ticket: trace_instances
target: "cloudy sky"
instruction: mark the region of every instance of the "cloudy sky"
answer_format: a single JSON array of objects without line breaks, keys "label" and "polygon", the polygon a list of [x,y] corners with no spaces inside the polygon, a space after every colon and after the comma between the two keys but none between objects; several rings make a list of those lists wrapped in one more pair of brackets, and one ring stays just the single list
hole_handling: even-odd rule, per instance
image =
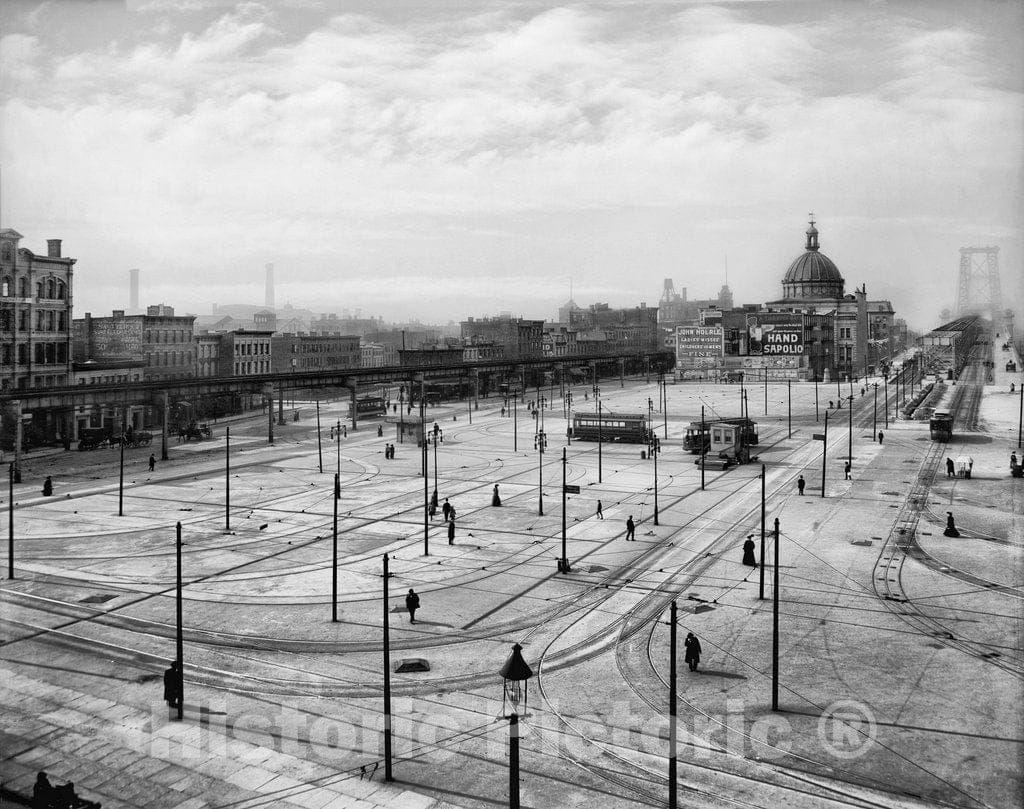
[{"label": "cloudy sky", "polygon": [[866,283],[870,297],[889,298],[914,327],[934,326],[941,308],[954,305],[960,246],[999,245],[1004,290],[1022,300],[1022,99],[1024,16],[1019,2],[614,2],[565,4],[471,0],[305,0],[231,3],[188,0],[29,3],[5,0],[0,59],[1,224],[24,233],[23,246],[44,253],[46,238],[63,237],[65,254],[77,257],[75,314],[126,307],[128,269],[142,269],[142,300],[205,315],[214,303],[263,303],[264,263],[276,266],[277,304],[438,322],[501,312],[552,318],[573,285],[578,304],[656,305],[666,276],[693,298],[713,297],[727,277],[738,303],[776,298],[785,268],[802,250],[808,212],[815,212],[823,247],[852,286]]}]

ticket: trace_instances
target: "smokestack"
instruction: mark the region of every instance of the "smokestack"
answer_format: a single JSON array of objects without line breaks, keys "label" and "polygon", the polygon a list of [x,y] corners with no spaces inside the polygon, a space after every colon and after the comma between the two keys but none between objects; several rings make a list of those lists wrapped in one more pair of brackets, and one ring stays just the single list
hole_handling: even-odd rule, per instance
[{"label": "smokestack", "polygon": [[266,270],[265,306],[265,307],[271,310],[275,310],[274,283],[274,265],[270,263],[265,264]]},{"label": "smokestack", "polygon": [[61,249],[62,239],[47,239],[48,251],[48,257],[61,257]]},{"label": "smokestack", "polygon": [[139,269],[130,269],[130,293],[129,312],[136,315],[139,311]]}]

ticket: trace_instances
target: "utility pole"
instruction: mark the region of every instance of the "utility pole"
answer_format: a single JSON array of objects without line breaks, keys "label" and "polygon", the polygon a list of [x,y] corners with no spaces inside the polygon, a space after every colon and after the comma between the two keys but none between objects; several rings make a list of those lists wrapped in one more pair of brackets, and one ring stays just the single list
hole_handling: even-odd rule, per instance
[{"label": "utility pole", "polygon": [[226,437],[225,456],[225,531],[230,531],[230,427],[226,425],[225,430]]},{"label": "utility pole", "polygon": [[787,394],[788,416],[788,438],[792,439],[792,417],[791,394],[791,380],[787,380]]},{"label": "utility pole", "polygon": [[822,466],[821,489],[821,497],[825,498],[825,483],[826,477],[827,455],[828,422],[829,414],[828,410],[826,408],[824,421],[823,448]]},{"label": "utility pole", "polygon": [[182,541],[182,525],[180,521],[176,523],[176,657],[178,664],[177,696],[178,700],[177,711],[177,721],[183,721],[184,692],[183,687],[183,671],[184,667],[183,654],[183,624]]},{"label": "utility pole", "polygon": [[761,478],[761,520],[760,543],[760,562],[759,566],[760,572],[759,600],[764,600],[764,595],[765,577],[764,573],[765,563],[765,548],[766,532],[765,528],[766,512],[766,465],[762,463]]},{"label": "utility pole", "polygon": [[778,711],[778,668],[779,646],[779,558],[780,526],[779,519],[775,517],[774,524],[774,574],[773,597],[773,635],[772,658],[772,711]]},{"label": "utility pole", "polygon": [[677,713],[677,607],[676,600],[672,600],[670,610],[670,635],[669,718],[669,765],[668,770],[669,792],[668,809],[677,809],[677,734],[678,730]]},{"label": "utility pole", "polygon": [[[338,508],[339,498],[335,496],[332,498],[334,506],[333,511],[333,532],[332,555],[332,622],[336,623],[338,620],[337,614],[338,596]],[[335,478],[335,492],[340,486],[340,478],[336,473]]]},{"label": "utility pole", "polygon": [[321,430],[320,408],[319,399],[317,399],[316,404],[317,431],[318,447],[319,471],[322,475],[323,471],[322,437]]},{"label": "utility pole", "polygon": [[567,558],[567,494],[566,489],[567,467],[567,450],[563,446],[562,461],[562,529],[561,533],[562,545],[562,557],[559,564],[559,571],[564,574],[569,572],[569,566]]},{"label": "utility pole", "polygon": [[389,563],[388,556],[385,552],[383,556],[383,606],[384,702],[384,738],[385,780],[389,782],[394,780],[392,770],[392,720],[391,697],[390,668],[389,611]]},{"label": "utility pole", "polygon": [[14,481],[15,471],[14,464],[12,461],[9,466],[9,494],[8,525],[9,529],[8,536],[8,579],[15,579],[14,566]]},{"label": "utility pole", "polygon": [[706,433],[705,418],[705,406],[702,404],[701,413],[700,459],[701,481],[701,491],[705,490],[705,460],[706,450],[704,445],[704,441]]},{"label": "utility pole", "polygon": [[124,469],[124,455],[125,433],[125,415],[124,408],[122,408],[122,418],[120,439],[119,443],[120,449],[119,478],[118,516],[123,516]]}]

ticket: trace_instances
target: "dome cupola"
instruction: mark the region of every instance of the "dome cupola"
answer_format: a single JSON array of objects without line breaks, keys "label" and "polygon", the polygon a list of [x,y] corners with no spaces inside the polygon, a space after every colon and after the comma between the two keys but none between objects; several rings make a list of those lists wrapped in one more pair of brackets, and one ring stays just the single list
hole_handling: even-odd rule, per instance
[{"label": "dome cupola", "polygon": [[818,233],[812,213],[810,220],[810,226],[806,232],[805,252],[792,262],[783,279],[784,298],[842,298],[845,282],[834,262],[819,251]]}]

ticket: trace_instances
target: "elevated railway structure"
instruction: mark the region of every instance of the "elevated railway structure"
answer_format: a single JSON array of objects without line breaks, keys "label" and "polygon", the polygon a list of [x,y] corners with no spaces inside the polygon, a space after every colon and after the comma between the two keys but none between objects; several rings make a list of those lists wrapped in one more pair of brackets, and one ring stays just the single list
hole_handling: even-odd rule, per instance
[{"label": "elevated railway structure", "polygon": [[[564,383],[584,375],[591,380],[616,375],[622,378],[628,368],[632,372],[661,372],[670,369],[675,361],[671,351],[651,351],[551,358],[524,358],[439,364],[408,365],[310,372],[291,372],[229,377],[195,378],[24,389],[0,395],[0,408],[12,414],[18,426],[39,414],[64,425],[63,432],[74,440],[73,414],[81,407],[103,407],[115,410],[132,406],[147,406],[161,411],[164,435],[162,453],[165,458],[170,404],[175,401],[236,394],[260,397],[267,403],[269,440],[273,444],[274,400],[278,405],[277,422],[284,424],[284,401],[299,391],[311,392],[326,389],[347,389],[350,399],[351,429],[357,429],[360,412],[357,402],[368,386],[398,384],[407,386],[415,401],[420,401],[431,381],[462,380],[459,389],[471,391],[470,399],[479,398],[481,388],[497,391],[500,383],[516,378],[519,390],[525,390],[529,382],[553,373]],[[20,437],[15,440],[16,466],[21,448]]]},{"label": "elevated railway structure", "polygon": [[935,374],[950,379],[956,379],[967,363],[983,329],[983,322],[978,315],[968,315],[942,325],[923,336],[918,341],[922,349],[922,372],[926,374]]}]

